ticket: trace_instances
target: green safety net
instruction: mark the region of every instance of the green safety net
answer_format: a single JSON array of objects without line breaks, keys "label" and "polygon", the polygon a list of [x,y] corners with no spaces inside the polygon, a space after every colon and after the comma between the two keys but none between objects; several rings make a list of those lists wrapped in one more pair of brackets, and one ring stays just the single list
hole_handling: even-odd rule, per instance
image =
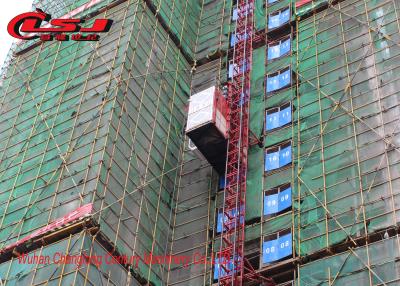
[{"label": "green safety net", "polygon": [[255,6],[254,11],[254,19],[255,29],[258,31],[264,29],[266,26],[266,15],[265,4],[265,0],[255,0],[254,2]]},{"label": "green safety net", "polygon": [[[16,57],[7,69],[0,98],[1,113],[0,130],[0,249],[20,239],[52,221],[73,211],[81,205],[94,201],[94,209],[101,230],[122,254],[153,252],[162,254],[167,252],[166,240],[171,226],[172,198],[178,174],[179,157],[184,141],[182,129],[185,121],[185,107],[190,89],[190,66],[179,49],[145,4],[137,1],[126,1],[101,13],[98,17],[109,17],[115,21],[109,33],[102,34],[99,42],[46,42]],[[137,271],[141,277],[162,286],[162,269],[143,265]]]},{"label": "green safety net", "polygon": [[[399,256],[400,258],[398,237],[387,239],[371,244],[367,247],[362,247],[326,258],[315,261],[311,263],[300,266],[299,275],[295,285],[302,286],[315,286],[342,285],[385,285],[398,285],[398,280]],[[370,284],[370,278],[373,283]]]},{"label": "green safety net", "polygon": [[[392,22],[397,20],[394,4],[388,2],[381,6],[379,1],[367,1],[365,5],[354,5],[348,1],[338,4],[336,11],[332,9],[315,14],[309,18],[298,22],[297,43],[299,47],[297,68],[299,84],[297,106],[297,117],[299,130],[298,145],[296,152],[299,177],[295,195],[298,199],[295,205],[295,228],[301,227],[295,231],[296,251],[299,255],[306,255],[345,241],[349,236],[358,237],[395,224],[394,208],[400,198],[398,193],[399,179],[399,155],[384,148],[387,135],[397,142],[399,134],[392,119],[398,116],[399,111],[398,106],[397,83],[392,79],[398,67],[398,61],[388,60],[400,54],[400,48],[386,38],[371,30],[379,24],[385,36],[398,33],[398,27]],[[357,19],[368,21],[362,25]]]},{"label": "green safety net", "polygon": [[[248,161],[247,185],[246,196],[246,221],[256,217],[260,217],[262,208],[262,196],[263,190],[262,183],[264,171],[263,172],[264,150],[256,145],[249,148]],[[265,111],[264,102],[264,86],[265,64],[265,48],[261,47],[253,51],[253,64],[251,78],[251,89],[250,112],[250,128],[255,135],[260,136],[263,132],[263,127],[262,120]]]},{"label": "green safety net", "polygon": [[232,1],[226,0],[204,0],[202,4],[202,11],[201,15],[196,48],[196,60],[198,60],[218,56],[218,53],[225,51],[229,48],[229,35],[231,31],[231,17]]},{"label": "green safety net", "polygon": [[171,1],[155,0],[151,1],[156,8],[159,14],[180,42],[183,48],[188,54],[194,58],[198,29],[200,22],[200,16],[202,8],[201,5],[201,1]]},{"label": "green safety net", "polygon": [[[0,277],[3,283],[10,285],[43,285],[43,283],[54,285],[60,284],[65,285],[81,285],[88,283],[95,285],[106,285],[109,280],[113,281],[113,284],[119,286],[132,285],[137,285],[135,279],[131,279],[129,272],[121,265],[117,263],[112,263],[109,254],[89,233],[81,232],[64,239],[41,248],[35,251],[25,254],[27,256],[21,259],[13,258],[9,261],[0,264]],[[64,260],[67,253],[69,256],[69,260]],[[59,265],[54,262],[61,262]],[[43,260],[38,260],[41,256]],[[134,268],[133,272],[137,271]]]}]

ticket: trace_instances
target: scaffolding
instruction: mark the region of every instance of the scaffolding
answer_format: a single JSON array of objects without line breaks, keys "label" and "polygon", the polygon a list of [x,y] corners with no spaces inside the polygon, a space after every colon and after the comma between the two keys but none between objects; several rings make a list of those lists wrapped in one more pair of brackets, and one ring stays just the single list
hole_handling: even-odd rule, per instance
[{"label": "scaffolding", "polygon": [[[398,244],[397,209],[398,169],[398,117],[399,113],[396,76],[398,49],[398,3],[394,1],[354,1],[335,1],[303,1],[302,6],[290,1],[280,1],[263,7],[256,1],[255,17],[259,19],[256,24],[258,30],[265,28],[270,16],[289,7],[295,14],[289,18],[292,45],[289,56],[273,60],[266,59],[267,47],[279,40],[279,32],[272,30],[273,36],[267,35],[265,45],[253,50],[250,121],[250,128],[256,135],[263,134],[266,149],[291,140],[294,163],[272,172],[265,172],[261,166],[264,161],[264,149],[249,147],[249,163],[247,185],[247,208],[245,220],[245,254],[261,274],[271,274],[281,282],[295,280],[296,285],[349,285],[359,277],[367,285],[398,285],[398,280],[393,261],[397,261]],[[184,175],[193,180],[180,191],[180,198],[198,193],[201,204],[196,199],[177,212],[181,215],[196,209],[200,212],[200,205],[208,208],[207,212],[203,208],[201,217],[190,219],[189,235],[185,236],[184,224],[180,225],[181,241],[197,240],[188,244],[202,249],[206,253],[215,253],[220,247],[217,219],[224,200],[222,192],[214,193],[218,188],[212,176],[197,180],[193,179],[207,166],[199,164],[194,151],[188,149],[185,156],[189,157],[190,172]],[[261,264],[262,240],[288,229],[293,232],[293,251],[291,256],[272,264]],[[273,217],[263,217],[263,192],[288,183],[292,183],[293,201],[292,209]],[[290,101],[294,116],[291,125],[265,133],[265,110],[285,105]],[[265,93],[265,78],[282,68],[290,66],[293,72],[292,86],[270,94]],[[199,75],[192,80],[192,90],[200,91],[204,85],[215,82],[215,78],[203,76],[203,69],[210,72],[215,71],[222,80],[220,60],[216,59],[198,67]],[[204,269],[191,278],[186,270],[184,280],[173,284],[185,285],[193,281],[206,283],[213,280],[212,271]],[[205,223],[208,217],[209,228],[197,236],[195,225]],[[389,247],[396,247],[392,256],[387,255]],[[227,50],[227,66],[231,51]],[[206,245],[212,240],[211,251]],[[185,251],[190,251],[190,246],[184,246]],[[203,238],[207,233],[213,237]],[[382,247],[386,250],[379,254]]]},{"label": "scaffolding", "polygon": [[[28,253],[25,257],[13,258],[7,262],[0,264],[1,282],[5,285],[61,285],[101,285],[141,285],[134,278],[130,271],[118,263],[113,263],[110,257],[108,258],[110,263],[106,264],[105,262],[99,260],[108,257],[108,252],[97,239],[97,233],[92,233],[88,230],[82,230],[81,232],[70,235],[63,239],[41,247],[34,252]],[[66,256],[70,257],[67,264]]]},{"label": "scaffolding", "polygon": [[[216,191],[218,187],[218,175],[203,158],[199,151],[187,142],[183,155],[176,195],[176,206],[174,212],[174,224],[171,247],[171,255],[198,255],[206,257],[207,261],[211,262],[219,248],[213,242],[218,237],[215,231],[217,206]],[[196,63],[191,82],[191,93],[195,94],[212,86],[220,86],[227,81],[226,64],[226,56],[229,44],[232,2],[227,0],[212,0],[210,1],[202,1],[201,17],[196,45]],[[198,265],[191,263],[186,267],[179,265],[170,267],[167,283],[169,285],[212,285],[214,281],[215,269],[211,263]]]},{"label": "scaffolding", "polygon": [[[397,243],[399,167],[399,98],[395,72],[398,68],[399,45],[398,40],[399,28],[398,1],[362,1],[346,0],[334,4],[330,1],[313,1],[297,10],[298,17],[296,39],[297,61],[297,90],[296,115],[297,125],[296,175],[297,185],[295,220],[295,248],[299,257],[309,257],[318,261],[299,266],[299,278],[296,285],[345,285],[355,283],[366,285],[398,285],[398,273],[391,271],[395,264],[398,247]],[[316,13],[311,10],[325,5],[326,10]],[[335,253],[341,253],[335,256],[329,256]]]},{"label": "scaffolding", "polygon": [[[138,1],[102,1],[76,17],[86,17],[89,26],[96,17],[114,19],[113,28],[96,43],[80,42],[44,42],[26,43],[22,46],[7,70],[0,99],[1,120],[0,125],[0,176],[1,196],[0,248],[3,248],[84,204],[94,203],[94,210],[92,216],[114,249],[127,255],[146,252],[167,253],[171,223],[173,198],[178,172],[180,154],[183,150],[183,136],[184,108],[189,92],[191,66],[184,53],[194,48],[183,44],[179,48],[176,40],[197,38],[185,20],[173,15],[190,15],[193,2],[186,0],[185,9],[181,10],[182,1],[171,7],[156,3],[154,7],[162,9],[169,18],[162,21],[169,27],[176,26],[176,30],[161,28],[161,20],[153,13],[152,6]],[[165,281],[168,266],[141,264],[134,272],[138,280],[160,285]],[[5,285],[21,278],[14,273],[0,272]],[[68,12],[89,1],[73,1],[73,7],[68,6]],[[90,280],[89,273],[84,272],[83,279]],[[52,273],[44,270],[43,277]],[[178,18],[183,24],[175,23]],[[126,285],[122,281],[116,285]]]}]

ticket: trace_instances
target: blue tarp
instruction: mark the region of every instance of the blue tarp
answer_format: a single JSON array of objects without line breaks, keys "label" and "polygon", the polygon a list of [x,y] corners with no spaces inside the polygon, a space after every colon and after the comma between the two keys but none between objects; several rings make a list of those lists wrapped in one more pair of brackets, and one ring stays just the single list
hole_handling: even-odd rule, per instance
[{"label": "blue tarp", "polygon": [[271,76],[267,78],[267,84],[266,89],[267,93],[270,92],[280,89],[279,74],[275,76]]},{"label": "blue tarp", "polygon": [[[230,43],[230,47],[234,47],[234,46],[236,42],[236,38],[235,33],[232,33],[231,36]],[[245,34],[244,36],[245,40],[247,38],[247,34]]]},{"label": "blue tarp", "polygon": [[271,153],[266,153],[265,156],[265,171],[270,171],[276,169],[277,169],[290,163],[291,163],[291,146],[289,146],[279,151]]},{"label": "blue tarp", "polygon": [[271,170],[278,169],[279,167],[279,151],[276,151],[278,152],[270,153],[265,155],[265,171],[269,171]]},{"label": "blue tarp", "polygon": [[279,75],[280,88],[284,87],[290,84],[291,82],[291,70],[289,69],[285,71]]},{"label": "blue tarp", "polygon": [[268,27],[269,29],[273,29],[278,27],[281,26],[280,21],[280,14],[277,14],[273,15],[269,15],[268,20]]},{"label": "blue tarp", "polygon": [[289,37],[287,40],[283,41],[276,45],[268,47],[268,60],[272,60],[280,57],[286,54],[290,51],[291,40]]},{"label": "blue tarp", "polygon": [[266,122],[265,126],[267,131],[283,126],[291,122],[291,108],[289,105],[288,107],[279,111],[272,113],[267,113],[266,116]]},{"label": "blue tarp", "polygon": [[284,23],[289,22],[290,18],[290,9],[288,8],[286,9],[282,11],[281,10],[280,17],[280,21],[281,25],[286,24]]},{"label": "blue tarp", "polygon": [[[233,9],[232,17],[232,21],[236,21],[239,18],[238,9],[236,8]],[[248,10],[246,7],[246,9],[244,15],[246,15]],[[248,7],[250,6],[248,5],[245,6]],[[277,1],[279,0],[274,0]],[[243,8],[242,10],[244,10]]]},{"label": "blue tarp", "polygon": [[282,236],[278,239],[265,242],[263,242],[263,262],[264,264],[273,262],[281,259],[291,255],[292,253],[292,235],[290,232],[289,234]]},{"label": "blue tarp", "polygon": [[[225,263],[224,267],[229,269],[230,270],[234,269],[233,268],[233,263],[231,259],[229,262],[229,265],[227,260],[226,262],[226,259],[222,258],[221,259],[217,258],[216,258],[215,257],[214,264],[214,277],[213,275],[214,280],[217,280],[219,276],[219,273],[220,263],[218,262],[222,261],[222,263]],[[224,269],[223,268],[221,269],[223,277],[226,273]]]},{"label": "blue tarp", "polygon": [[280,49],[280,44],[272,46],[270,46],[268,48],[268,60],[270,60],[274,59],[279,58],[281,54]]},{"label": "blue tarp", "polygon": [[276,2],[280,0],[268,0],[268,4],[271,4]]},{"label": "blue tarp", "polygon": [[235,44],[236,38],[235,33],[232,33],[231,36],[230,43],[230,47],[233,47]]},{"label": "blue tarp", "polygon": [[228,78],[232,78],[234,73],[234,64],[229,64],[228,73]]},{"label": "blue tarp", "polygon": [[279,202],[278,194],[272,194],[274,195],[269,195],[264,197],[264,215],[274,214],[279,212],[279,206],[278,202]]},{"label": "blue tarp", "polygon": [[232,17],[232,21],[236,21],[238,18],[238,13],[237,8],[234,8],[233,11]]},{"label": "blue tarp", "polygon": [[[217,222],[217,227],[216,229],[217,233],[221,233],[223,229],[223,217],[227,222],[227,217],[224,216],[222,212],[222,209],[220,209],[219,213],[218,211]],[[236,210],[232,210],[231,213],[232,216],[236,214]],[[241,219],[241,222],[243,222],[243,216]]]},{"label": "blue tarp", "polygon": [[223,213],[221,212],[218,213],[217,224],[217,233],[221,233],[222,232],[223,220]]},{"label": "blue tarp", "polygon": [[272,92],[280,89],[284,87],[289,85],[291,81],[291,70],[289,69],[287,70],[274,76],[269,76],[267,79],[266,89],[267,93],[270,92]]},{"label": "blue tarp", "polygon": [[277,194],[270,195],[266,195],[264,198],[264,215],[274,214],[279,212],[288,208],[292,205],[291,194],[291,189],[290,187],[286,189]]},{"label": "blue tarp", "polygon": [[225,177],[221,176],[219,178],[219,189],[224,189],[226,185],[226,181]]},{"label": "blue tarp", "polygon": [[286,209],[292,206],[292,192],[291,187],[288,188],[280,192],[278,197],[279,201],[279,204],[278,211],[281,211]]},{"label": "blue tarp", "polygon": [[281,42],[280,47],[280,54],[281,56],[286,54],[290,52],[291,48],[291,39],[289,38],[286,40]]},{"label": "blue tarp", "polygon": [[271,29],[277,28],[288,22],[290,19],[290,10],[288,7],[287,9],[280,11],[280,13],[279,14],[269,15],[268,18],[268,28]]},{"label": "blue tarp", "polygon": [[291,106],[288,106],[287,108],[280,110],[279,115],[279,126],[283,126],[289,123],[291,123],[292,120],[291,115],[292,115],[291,110]]},{"label": "blue tarp", "polygon": [[277,112],[273,113],[267,113],[266,118],[266,130],[272,130],[276,128],[280,127],[280,112]]},{"label": "blue tarp", "polygon": [[[237,68],[237,64],[229,64],[228,71],[228,78],[232,78],[235,74],[236,75],[234,67],[236,66]],[[244,68],[245,72],[247,69],[247,63],[245,62],[243,66],[239,69],[239,72],[242,72]]]},{"label": "blue tarp", "polygon": [[279,155],[279,166],[281,167],[286,165],[290,163],[291,163],[292,156],[291,155],[291,146],[289,146],[285,148],[280,150]]}]

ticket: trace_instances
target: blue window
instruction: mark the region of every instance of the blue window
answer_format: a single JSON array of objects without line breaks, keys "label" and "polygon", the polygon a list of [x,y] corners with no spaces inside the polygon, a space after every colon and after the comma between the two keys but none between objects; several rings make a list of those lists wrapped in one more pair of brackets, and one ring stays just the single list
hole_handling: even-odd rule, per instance
[{"label": "blue window", "polygon": [[292,255],[292,235],[293,234],[290,233],[280,236],[276,239],[272,240],[264,240],[263,245],[263,252],[262,259],[264,264],[265,264],[277,261],[281,259]]},{"label": "blue window", "polygon": [[291,71],[289,67],[285,69],[278,72],[267,76],[266,93],[272,92],[278,90],[290,85],[291,83]]},{"label": "blue window", "polygon": [[286,23],[289,22],[290,18],[290,10],[291,9],[287,8],[271,14],[269,14],[268,19],[268,28],[270,29],[274,29],[280,27]]},{"label": "blue window", "polygon": [[265,158],[265,171],[269,171],[277,169],[286,165],[290,164],[292,159],[291,145],[290,143],[279,146],[271,148],[266,151]]},{"label": "blue window", "polygon": [[263,214],[266,215],[270,215],[278,213],[291,207],[292,203],[292,200],[291,189],[290,185],[286,185],[266,192],[264,198],[264,210]]},{"label": "blue window", "polygon": [[287,124],[291,123],[292,117],[291,107],[289,103],[280,107],[267,110],[266,115],[265,129],[268,131],[281,127]]},{"label": "blue window", "polygon": [[291,46],[291,41],[290,36],[289,38],[282,40],[276,43],[272,44],[268,46],[268,60],[272,60],[280,57],[290,52]]}]

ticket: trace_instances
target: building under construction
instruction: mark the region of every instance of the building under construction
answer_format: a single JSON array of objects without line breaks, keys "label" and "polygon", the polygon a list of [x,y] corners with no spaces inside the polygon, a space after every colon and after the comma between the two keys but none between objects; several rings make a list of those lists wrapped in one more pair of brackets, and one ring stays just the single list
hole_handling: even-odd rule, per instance
[{"label": "building under construction", "polygon": [[[89,25],[99,18],[113,19],[112,27],[96,41],[19,41],[15,43],[2,70],[0,107],[0,286],[23,285],[228,285],[331,286],[358,285],[379,286],[400,285],[400,84],[396,70],[400,71],[400,0],[103,0],[34,0],[32,10],[39,8],[54,17],[81,18]],[[167,258],[161,262],[155,256]]]}]

